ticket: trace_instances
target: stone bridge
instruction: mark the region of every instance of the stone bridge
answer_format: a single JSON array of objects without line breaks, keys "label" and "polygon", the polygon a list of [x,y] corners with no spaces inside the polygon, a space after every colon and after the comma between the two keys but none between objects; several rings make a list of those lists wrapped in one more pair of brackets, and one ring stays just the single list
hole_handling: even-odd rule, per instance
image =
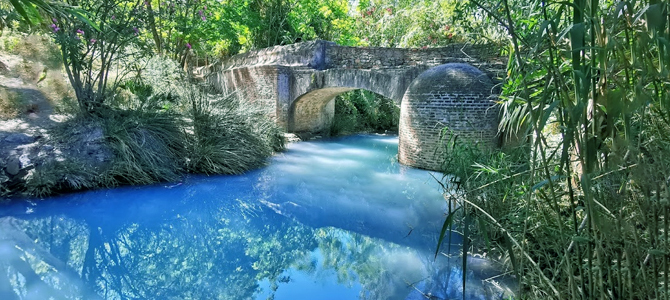
[{"label": "stone bridge", "polygon": [[320,133],[329,131],[334,113],[334,98],[341,93],[357,89],[365,89],[389,98],[401,106],[399,133],[399,159],[401,163],[421,168],[436,170],[440,167],[439,139],[442,128],[447,127],[462,138],[490,146],[497,146],[498,111],[494,104],[497,92],[496,79],[504,75],[505,66],[496,55],[497,50],[487,46],[454,44],[441,48],[418,49],[345,47],[331,42],[319,40],[252,51],[234,56],[200,70],[209,84],[223,94],[235,93],[242,98],[258,104],[288,132],[299,133]]}]

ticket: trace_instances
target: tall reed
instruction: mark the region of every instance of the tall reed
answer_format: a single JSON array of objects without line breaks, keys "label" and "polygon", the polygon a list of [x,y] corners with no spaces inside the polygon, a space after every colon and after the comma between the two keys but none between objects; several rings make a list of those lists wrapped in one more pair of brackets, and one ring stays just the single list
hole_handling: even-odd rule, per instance
[{"label": "tall reed", "polygon": [[508,74],[501,99],[501,134],[516,133],[527,138],[527,147],[496,154],[463,143],[451,144],[449,155],[463,158],[446,160],[445,171],[456,176],[444,178],[447,184],[459,183],[452,198],[464,205],[464,215],[481,219],[487,226],[471,226],[471,231],[487,237],[486,251],[508,261],[515,274],[519,275],[521,298],[542,299],[668,299],[670,245],[668,241],[670,160],[670,95],[669,4],[665,1],[618,1],[578,0],[567,2],[534,1],[523,8],[535,7],[535,14],[519,15],[520,4],[505,0],[495,9],[490,4],[472,0],[507,29],[510,36],[510,60]]}]

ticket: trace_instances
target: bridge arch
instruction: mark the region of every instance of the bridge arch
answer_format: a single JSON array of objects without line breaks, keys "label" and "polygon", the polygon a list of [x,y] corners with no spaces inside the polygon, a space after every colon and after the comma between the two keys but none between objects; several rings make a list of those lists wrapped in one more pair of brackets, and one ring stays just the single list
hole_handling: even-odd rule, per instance
[{"label": "bridge arch", "polygon": [[294,75],[293,85],[294,96],[290,103],[287,116],[287,131],[293,133],[317,133],[329,130],[334,114],[334,100],[336,96],[349,91],[360,89],[366,90],[390,99],[400,105],[405,92],[412,81],[423,70],[414,68],[399,70],[369,70],[341,69],[327,70],[317,73],[308,73],[308,77],[299,73]]},{"label": "bridge arch", "polygon": [[402,164],[428,169],[439,169],[439,163],[429,156],[435,152],[439,129],[445,126],[452,128],[460,136],[478,143],[494,146],[497,129],[497,112],[493,106],[494,91],[491,79],[504,74],[505,70],[504,60],[486,60],[495,56],[487,45],[452,45],[442,48],[416,49],[346,47],[325,41],[314,41],[304,43],[268,48],[237,55],[202,70],[203,75],[210,84],[225,95],[242,90],[247,100],[259,104],[266,109],[268,115],[289,132],[323,132],[330,128],[334,113],[334,98],[341,93],[357,89],[364,89],[391,99],[401,106],[399,159]]},{"label": "bridge arch", "polygon": [[335,97],[341,94],[356,89],[343,87],[327,87],[329,88],[316,89],[299,96],[292,104],[289,110],[287,131],[291,133],[303,133],[308,132],[312,133],[323,132],[329,130],[332,123],[335,111]]}]

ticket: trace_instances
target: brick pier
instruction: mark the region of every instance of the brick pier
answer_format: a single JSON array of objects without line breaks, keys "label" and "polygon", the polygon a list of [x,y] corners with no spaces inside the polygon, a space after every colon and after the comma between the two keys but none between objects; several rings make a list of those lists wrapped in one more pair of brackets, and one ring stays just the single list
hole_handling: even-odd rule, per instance
[{"label": "brick pier", "polygon": [[440,168],[438,132],[447,126],[462,138],[488,145],[496,145],[497,113],[493,100],[497,97],[494,82],[504,74],[505,66],[495,54],[495,50],[485,45],[465,45],[455,44],[441,48],[419,49],[345,47],[326,41],[312,41],[285,46],[278,46],[240,54],[199,70],[210,84],[223,94],[234,93],[265,108],[268,115],[288,132],[301,133],[315,133],[329,131],[334,113],[334,98],[341,93],[357,89],[365,89],[394,100],[401,107],[399,157],[401,163],[420,168],[435,170]]}]

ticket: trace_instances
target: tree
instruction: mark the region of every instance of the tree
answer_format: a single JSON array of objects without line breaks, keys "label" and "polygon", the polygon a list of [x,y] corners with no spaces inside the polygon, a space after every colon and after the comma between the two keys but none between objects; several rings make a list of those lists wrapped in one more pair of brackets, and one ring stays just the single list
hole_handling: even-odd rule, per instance
[{"label": "tree", "polygon": [[[124,74],[129,71],[128,65],[123,66],[119,63],[131,54],[131,51],[139,49],[139,45],[133,48],[129,47],[135,42],[140,31],[142,18],[146,13],[144,4],[141,0],[133,1],[114,0],[106,1],[89,0],[77,2],[82,9],[89,12],[92,21],[88,22],[80,19],[63,19],[53,18],[50,26],[56,41],[60,45],[63,61],[69,80],[75,91],[79,106],[83,112],[94,113],[112,93],[114,89],[109,89],[111,78],[113,87],[118,85]],[[109,78],[113,71],[115,76]]]}]

